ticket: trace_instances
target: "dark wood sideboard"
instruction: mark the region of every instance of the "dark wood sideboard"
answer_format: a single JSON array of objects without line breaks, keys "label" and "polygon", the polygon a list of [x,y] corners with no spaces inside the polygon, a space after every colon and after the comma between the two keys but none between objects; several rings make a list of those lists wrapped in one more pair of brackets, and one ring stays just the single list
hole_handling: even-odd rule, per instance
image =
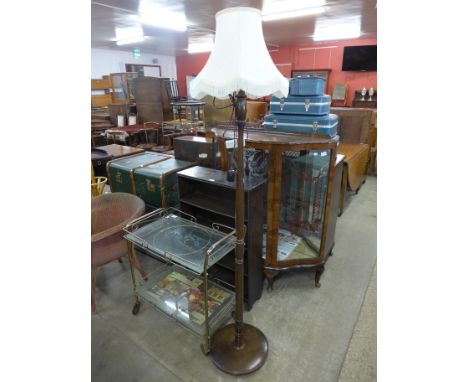
[{"label": "dark wood sideboard", "polygon": [[376,90],[371,98],[368,93],[363,97],[362,96],[360,89],[359,91],[355,91],[354,98],[352,102],[352,107],[357,108],[377,108],[377,92]]}]

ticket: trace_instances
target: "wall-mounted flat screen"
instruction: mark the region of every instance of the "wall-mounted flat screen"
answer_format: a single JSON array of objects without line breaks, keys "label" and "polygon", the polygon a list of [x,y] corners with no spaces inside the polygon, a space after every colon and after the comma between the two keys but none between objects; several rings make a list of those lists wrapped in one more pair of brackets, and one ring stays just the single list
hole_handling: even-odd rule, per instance
[{"label": "wall-mounted flat screen", "polygon": [[361,46],[350,46],[344,47],[344,51],[342,67],[342,71],[377,71],[377,45],[363,45]]}]

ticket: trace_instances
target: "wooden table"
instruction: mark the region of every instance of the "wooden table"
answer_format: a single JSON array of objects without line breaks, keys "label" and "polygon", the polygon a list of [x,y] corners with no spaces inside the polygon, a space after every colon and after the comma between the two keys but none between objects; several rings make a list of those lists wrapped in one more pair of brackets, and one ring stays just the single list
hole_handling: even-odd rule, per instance
[{"label": "wooden table", "polygon": [[116,144],[111,144],[109,145],[101,146],[96,148],[98,148],[104,150],[110,155],[112,155],[114,159],[144,152],[144,149],[127,146]]},{"label": "wooden table", "polygon": [[136,148],[114,144],[92,148],[91,153],[94,171],[96,176],[107,176],[106,166],[108,161],[131,155],[140,153],[145,151],[142,149]]},{"label": "wooden table", "polygon": [[340,143],[338,147],[338,153],[345,155],[341,189],[340,206],[340,217],[343,212],[345,203],[346,192],[348,188],[358,194],[359,189],[366,179],[369,154],[369,145],[362,143],[354,144],[344,143]]},{"label": "wooden table", "polygon": [[[111,129],[106,129],[106,135],[110,135],[115,142],[115,140],[127,142],[127,137],[130,144],[137,144],[137,139],[136,139],[139,134],[145,135],[145,134],[149,135],[147,132],[159,131],[160,125],[157,123],[148,123],[146,124],[140,124],[130,125],[119,127],[115,127]],[[145,136],[145,140],[154,140],[154,137],[149,137]]]}]

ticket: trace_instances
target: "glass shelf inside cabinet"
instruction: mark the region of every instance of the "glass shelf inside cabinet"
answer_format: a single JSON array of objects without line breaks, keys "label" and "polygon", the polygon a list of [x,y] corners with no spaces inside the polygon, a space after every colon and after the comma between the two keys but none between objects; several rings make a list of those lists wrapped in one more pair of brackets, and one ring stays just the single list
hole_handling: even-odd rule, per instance
[{"label": "glass shelf inside cabinet", "polygon": [[[283,153],[282,162],[282,174],[281,197],[277,257],[277,261],[305,260],[319,257],[327,194],[327,187],[331,153],[330,150],[304,150],[300,151],[287,151]],[[264,257],[265,255],[266,237],[264,237]]]},{"label": "glass shelf inside cabinet", "polygon": [[[205,330],[204,289],[204,279],[182,268],[176,266],[172,266],[163,272],[149,275],[147,281],[142,281],[137,290],[138,295],[144,299],[198,334],[203,335]],[[233,308],[234,300],[234,293],[212,282],[208,282],[208,322],[211,330],[215,330],[228,319]]]},{"label": "glass shelf inside cabinet", "polygon": [[125,235],[126,239],[141,247],[146,249],[150,252],[168,259],[193,271],[199,274],[204,273],[204,267],[205,257],[208,256],[208,267],[214,264],[232,250],[235,248],[235,238],[232,234],[227,234],[213,228],[203,226],[197,223],[174,214],[170,213],[142,226],[134,231]]}]

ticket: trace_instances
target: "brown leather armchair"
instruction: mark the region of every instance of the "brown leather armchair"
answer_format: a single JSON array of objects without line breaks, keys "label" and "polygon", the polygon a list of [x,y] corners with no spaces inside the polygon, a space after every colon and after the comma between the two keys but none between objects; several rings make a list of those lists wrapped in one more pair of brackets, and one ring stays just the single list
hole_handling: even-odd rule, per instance
[{"label": "brown leather armchair", "polygon": [[[91,255],[92,285],[91,305],[93,314],[96,313],[95,292],[95,288],[98,268],[112,261],[117,260],[121,261],[128,253],[126,240],[123,237],[125,233],[121,230],[127,223],[143,214],[145,210],[145,204],[140,198],[134,195],[125,193],[108,193],[91,199]],[[133,262],[133,266],[138,269],[144,279],[145,274],[143,269],[136,256]]]}]

